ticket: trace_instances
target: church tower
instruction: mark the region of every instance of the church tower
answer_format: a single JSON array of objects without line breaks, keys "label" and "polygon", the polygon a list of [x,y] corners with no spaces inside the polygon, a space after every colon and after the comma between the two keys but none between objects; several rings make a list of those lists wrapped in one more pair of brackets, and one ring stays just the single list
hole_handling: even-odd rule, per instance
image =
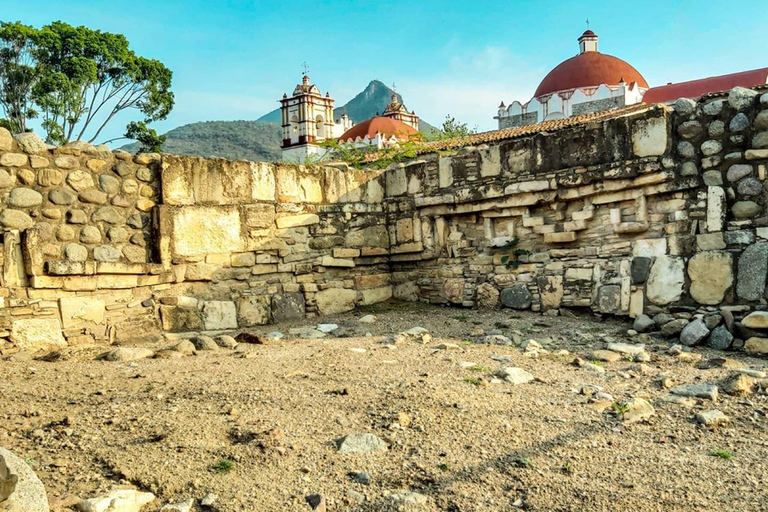
[{"label": "church tower", "polygon": [[404,104],[400,103],[397,93],[392,93],[391,100],[381,117],[388,117],[400,121],[417,130],[419,129],[419,119],[414,111],[408,112],[408,111]]},{"label": "church tower", "polygon": [[327,151],[318,143],[334,138],[334,128],[335,124],[333,114],[334,101],[327,92],[324,97],[317,86],[313,84],[305,70],[302,79],[302,83],[298,84],[289,98],[286,93],[281,100],[282,147],[282,160],[297,163],[305,163],[308,158],[321,158]]}]

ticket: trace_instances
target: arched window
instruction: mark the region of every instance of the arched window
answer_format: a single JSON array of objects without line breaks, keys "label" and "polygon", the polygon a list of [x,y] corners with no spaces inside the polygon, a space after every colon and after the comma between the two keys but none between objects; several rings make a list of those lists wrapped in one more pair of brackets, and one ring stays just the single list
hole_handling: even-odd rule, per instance
[{"label": "arched window", "polygon": [[316,137],[319,139],[323,139],[327,136],[326,135],[324,120],[322,116],[318,115],[316,118]]},{"label": "arched window", "polygon": [[290,120],[291,128],[291,136],[297,136],[298,134],[298,130],[299,120],[297,115],[293,115]]}]

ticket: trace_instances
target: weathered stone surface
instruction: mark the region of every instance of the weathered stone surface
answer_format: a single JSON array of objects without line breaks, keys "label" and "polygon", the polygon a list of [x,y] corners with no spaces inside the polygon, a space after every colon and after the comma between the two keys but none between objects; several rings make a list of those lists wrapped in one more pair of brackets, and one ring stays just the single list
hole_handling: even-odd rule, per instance
[{"label": "weathered stone surface", "polygon": [[99,185],[102,190],[106,193],[112,195],[117,194],[120,190],[120,180],[113,176],[104,174],[104,175],[99,176]]},{"label": "weathered stone surface", "polygon": [[747,339],[744,345],[744,350],[749,353],[764,354],[768,354],[768,338],[752,337]]},{"label": "weathered stone surface", "polygon": [[635,122],[632,127],[632,135],[633,151],[638,157],[657,156],[663,155],[666,150],[668,140],[666,119],[663,117],[656,117]]},{"label": "weathered stone surface", "polygon": [[339,452],[344,453],[366,453],[380,451],[386,451],[388,447],[387,443],[377,436],[369,433],[355,433],[343,437],[337,440],[337,444]]},{"label": "weathered stone surface", "polygon": [[121,251],[114,247],[106,245],[101,245],[103,246],[96,247],[93,251],[95,261],[110,262],[114,262],[119,261],[122,255]]},{"label": "weathered stone surface", "polygon": [[759,242],[747,247],[739,258],[737,280],[736,292],[739,298],[747,300],[759,300],[763,295],[765,291],[766,277],[768,273],[768,242]]},{"label": "weathered stone surface", "polygon": [[563,276],[542,276],[537,279],[541,306],[543,310],[557,309],[561,306],[564,294],[563,281]]},{"label": "weathered stone surface", "polygon": [[715,426],[727,423],[729,419],[725,414],[718,410],[711,410],[697,413],[696,416],[697,421],[703,425],[708,427]]},{"label": "weathered stone surface", "polygon": [[85,171],[77,170],[69,173],[66,179],[67,184],[75,190],[79,192],[89,189],[94,187],[95,184],[91,175],[91,174]]},{"label": "weathered stone surface", "polygon": [[498,377],[514,385],[518,385],[528,383],[534,381],[535,377],[527,371],[522,368],[516,367],[503,367],[497,373]]},{"label": "weathered stone surface", "polygon": [[354,309],[358,293],[354,290],[337,288],[331,288],[318,292],[315,297],[318,311],[321,315],[330,315],[345,312]]},{"label": "weathered stone surface", "polygon": [[733,216],[737,219],[745,219],[752,218],[759,214],[761,210],[758,204],[752,201],[739,201],[734,204],[732,208],[732,212]]},{"label": "weathered stone surface", "polygon": [[710,399],[711,401],[716,401],[718,397],[718,386],[711,384],[689,384],[675,387],[670,390],[673,395]]},{"label": "weathered stone surface", "polygon": [[727,350],[731,345],[734,338],[725,325],[720,325],[712,330],[707,342],[708,346],[714,349],[721,350]]},{"label": "weathered stone surface", "polygon": [[726,174],[726,177],[729,182],[736,182],[749,175],[753,172],[753,166],[746,164],[735,164],[730,166]]},{"label": "weathered stone surface", "polygon": [[705,251],[696,254],[689,260],[688,269],[688,274],[691,280],[690,293],[694,300],[701,304],[714,305],[723,301],[726,292],[733,282],[733,262],[731,253],[720,251]]},{"label": "weathered stone surface", "polygon": [[163,330],[173,332],[182,332],[197,331],[203,329],[203,324],[200,312],[196,309],[180,307],[166,306],[161,306],[160,312]]},{"label": "weathered stone surface", "polygon": [[234,302],[230,301],[206,301],[204,304],[202,314],[204,324],[206,330],[218,330],[233,329],[238,327],[237,320],[237,310]]},{"label": "weathered stone surface", "polygon": [[67,189],[63,188],[58,188],[50,191],[48,195],[51,202],[57,205],[68,205],[73,204],[77,200],[77,196],[71,191]]},{"label": "weathered stone surface", "polygon": [[42,204],[43,198],[42,194],[32,189],[24,188],[17,188],[12,190],[8,199],[8,204],[11,206],[21,208],[26,208],[38,206]]},{"label": "weathered stone surface", "polygon": [[632,259],[630,267],[630,274],[633,284],[638,284],[645,283],[649,274],[651,263],[651,258],[642,256],[637,256]]},{"label": "weathered stone surface", "polygon": [[26,154],[14,153],[5,153],[0,156],[0,165],[8,167],[20,167],[26,165],[28,161],[28,158]]},{"label": "weathered stone surface", "polygon": [[319,217],[315,214],[302,214],[286,217],[281,217],[276,220],[277,227],[281,229],[286,228],[305,226],[319,223]]},{"label": "weathered stone surface", "polygon": [[66,329],[76,326],[84,322],[89,322],[97,324],[103,323],[106,310],[105,305],[105,301],[99,298],[85,297],[68,297],[59,299],[59,304],[63,327]]},{"label": "weathered stone surface", "polygon": [[88,257],[88,249],[81,245],[72,243],[66,245],[65,250],[65,256],[68,261],[79,262],[86,261]]},{"label": "weathered stone surface", "polygon": [[753,137],[752,142],[752,147],[756,149],[763,149],[768,148],[768,131],[758,133]]},{"label": "weathered stone surface", "polygon": [[506,307],[523,310],[524,309],[529,309],[532,304],[532,296],[526,285],[523,283],[516,283],[516,284],[501,291],[500,298],[502,304]]},{"label": "weathered stone surface", "polygon": [[684,281],[684,262],[682,258],[671,256],[659,256],[654,261],[650,271],[646,289],[648,299],[655,304],[660,305],[666,305],[679,300],[682,294]]},{"label": "weathered stone surface", "polygon": [[114,207],[110,206],[106,206],[97,209],[92,216],[92,220],[95,222],[106,222],[110,224],[118,224],[123,222],[123,218],[119,211]]},{"label": "weathered stone surface", "polygon": [[144,246],[134,245],[127,245],[122,249],[122,253],[130,263],[144,263],[148,261],[148,257],[147,250]]},{"label": "weathered stone surface", "polygon": [[305,301],[303,293],[284,293],[273,295],[271,301],[271,314],[273,321],[277,323],[292,320],[303,319],[305,315]]},{"label": "weathered stone surface", "polygon": [[372,247],[389,248],[389,237],[388,232],[385,226],[373,226],[367,228],[356,230],[350,230],[345,236],[345,245],[349,247]]},{"label": "weathered stone surface", "polygon": [[86,244],[95,244],[101,242],[101,234],[97,227],[91,226],[84,226],[81,231],[80,238],[80,242]]},{"label": "weathered stone surface", "polygon": [[67,345],[61,331],[61,324],[58,318],[32,318],[30,319],[19,319],[12,322],[10,339],[12,343],[19,348],[27,350],[42,350],[62,348]]},{"label": "weathered stone surface", "polygon": [[706,140],[701,146],[702,153],[706,156],[710,156],[718,153],[722,151],[722,145],[719,141],[713,140]]},{"label": "weathered stone surface", "polygon": [[730,92],[728,96],[728,102],[730,106],[737,110],[743,110],[752,105],[760,94],[756,91],[741,87],[734,87]]},{"label": "weathered stone surface", "polygon": [[763,191],[763,186],[762,182],[757,179],[752,177],[748,177],[740,181],[737,186],[737,190],[738,194],[746,196],[753,196],[760,195]]},{"label": "weathered stone surface", "polygon": [[[66,218],[67,222],[71,224],[76,224],[80,225],[88,223],[88,218],[83,210],[72,209],[72,210],[67,211]],[[92,226],[87,226],[90,228],[97,229]]]},{"label": "weathered stone surface", "polygon": [[688,121],[684,122],[679,126],[677,130],[679,135],[686,139],[693,138],[701,134],[704,130],[702,126],[699,122],[694,120],[695,121]]},{"label": "weathered stone surface", "polygon": [[676,112],[682,115],[688,115],[693,114],[696,110],[697,104],[694,100],[687,98],[678,98],[673,105]]},{"label": "weathered stone surface", "polygon": [[629,424],[634,423],[648,419],[655,414],[655,410],[651,404],[642,398],[635,397],[626,402],[624,405],[626,409],[622,415],[622,421]]},{"label": "weathered stone surface", "polygon": [[483,283],[476,288],[477,297],[477,304],[480,309],[496,309],[500,306],[499,296],[500,294],[497,288],[489,283]]},{"label": "weathered stone surface", "polygon": [[0,189],[9,189],[14,185],[15,181],[12,175],[6,170],[0,168]]},{"label": "weathered stone surface", "polygon": [[680,334],[680,341],[683,345],[690,346],[698,345],[700,343],[708,336],[710,332],[709,330],[701,319],[695,319],[683,328]]},{"label": "weathered stone surface", "polygon": [[77,505],[77,509],[81,512],[139,512],[147,504],[154,501],[155,497],[153,493],[142,492],[126,489],[115,490],[106,495],[81,501]]},{"label": "weathered stone surface", "polygon": [[618,310],[620,310],[621,302],[621,286],[617,285],[605,285],[600,287],[597,294],[596,303],[597,310],[602,313],[614,313]]},{"label": "weathered stone surface", "polygon": [[730,132],[740,132],[744,130],[749,127],[750,122],[748,117],[743,113],[738,113],[731,121],[729,125]]},{"label": "weathered stone surface", "polygon": [[227,207],[199,207],[188,206],[180,209],[174,210],[172,219],[173,229],[171,242],[176,254],[184,256],[190,255],[213,254],[226,254],[232,252],[242,252],[245,248],[245,243],[241,231],[240,215],[238,209]]},{"label": "weathered stone surface", "polygon": [[666,337],[672,337],[678,335],[684,328],[688,324],[688,320],[684,319],[676,319],[665,323],[661,326],[661,330],[662,334]]},{"label": "weathered stone surface", "polygon": [[633,325],[633,329],[639,333],[649,332],[654,330],[656,327],[656,325],[652,318],[644,314],[641,314],[636,317]]},{"label": "weathered stone surface", "polygon": [[7,512],[49,512],[49,506],[45,487],[27,462],[4,448],[0,447],[0,510]]},{"label": "weathered stone surface", "polygon": [[30,216],[24,212],[18,210],[8,209],[4,209],[0,214],[0,224],[5,227],[12,229],[25,230],[33,226],[34,222]]},{"label": "weathered stone surface", "polygon": [[10,151],[13,146],[13,137],[8,129],[4,128],[0,128],[0,151]]},{"label": "weathered stone surface", "polygon": [[764,311],[753,311],[742,320],[742,325],[748,328],[753,329],[768,329],[768,312]]},{"label": "weathered stone surface", "polygon": [[270,316],[270,296],[249,296],[240,298],[237,303],[237,317],[239,326],[244,327],[269,324]]}]

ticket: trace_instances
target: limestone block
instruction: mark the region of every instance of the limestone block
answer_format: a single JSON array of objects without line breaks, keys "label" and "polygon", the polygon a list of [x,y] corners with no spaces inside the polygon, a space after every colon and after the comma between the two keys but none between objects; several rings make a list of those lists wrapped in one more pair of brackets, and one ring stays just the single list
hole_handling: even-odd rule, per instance
[{"label": "limestone block", "polygon": [[603,285],[598,290],[595,302],[595,308],[602,313],[614,313],[620,310],[621,302],[621,287],[618,285]]},{"label": "limestone block", "polygon": [[339,247],[335,247],[332,254],[334,258],[355,258],[360,256],[360,249],[345,248]]},{"label": "limestone block", "polygon": [[203,306],[202,315],[204,326],[206,330],[220,330],[233,329],[238,327],[237,318],[237,309],[234,302],[230,301],[206,301]]},{"label": "limestone block", "polygon": [[303,202],[314,203],[319,203],[323,202],[323,197],[322,188],[319,180],[319,176],[307,175],[299,177],[300,200]]},{"label": "limestone block", "polygon": [[367,228],[350,230],[345,236],[344,241],[344,245],[354,248],[365,247],[389,248],[389,235],[386,227],[382,225],[377,226],[372,226]]},{"label": "limestone block", "polygon": [[59,305],[62,321],[63,328],[67,329],[78,325],[84,322],[91,322],[97,324],[103,323],[106,309],[104,300],[90,297],[69,297],[59,299]]},{"label": "limestone block", "polygon": [[448,156],[444,157],[439,157],[438,162],[438,184],[440,188],[444,188],[449,187],[453,184],[454,179],[453,176],[452,161],[452,157]]},{"label": "limestone block", "polygon": [[659,238],[657,239],[653,239],[635,240],[633,243],[633,255],[635,256],[652,257],[665,255],[667,251],[667,242],[666,238]]},{"label": "limestone block", "polygon": [[313,225],[319,223],[319,217],[317,214],[309,213],[307,214],[303,214],[284,217],[277,218],[277,227],[281,229],[304,226]]},{"label": "limestone block", "polygon": [[494,145],[486,149],[479,150],[480,160],[480,175],[484,177],[491,176],[498,176],[501,172],[501,162],[500,149],[498,145]]},{"label": "limestone block", "polygon": [[726,210],[726,199],[725,190],[721,187],[707,187],[707,230],[710,232],[715,232],[722,231],[724,223]]},{"label": "limestone block", "polygon": [[721,303],[727,290],[733,284],[733,262],[731,253],[719,251],[706,251],[695,254],[688,262],[688,274],[691,280],[690,293],[693,299],[701,304],[714,305]]},{"label": "limestone block", "polygon": [[678,301],[682,294],[685,277],[684,274],[685,267],[683,259],[675,256],[657,256],[651,268],[646,288],[648,299],[656,305],[666,305]]},{"label": "limestone block", "polygon": [[415,282],[409,281],[408,282],[400,283],[395,286],[393,292],[395,298],[399,300],[411,302],[415,302],[419,300],[419,286]]},{"label": "limestone block", "polygon": [[298,176],[296,168],[291,166],[278,166],[276,173],[276,184],[277,202],[299,202],[300,198],[300,191],[298,181]]},{"label": "limestone block", "polygon": [[162,327],[164,331],[173,332],[183,332],[198,331],[203,329],[203,323],[200,313],[197,309],[171,306],[160,306],[160,312]]},{"label": "limestone block", "polygon": [[382,287],[365,289],[361,291],[361,305],[369,305],[385,301],[393,297],[393,288],[391,285]]},{"label": "limestone block", "polygon": [[542,310],[555,309],[559,308],[562,303],[564,291],[563,286],[563,276],[541,276],[537,280]]},{"label": "limestone block", "polygon": [[397,239],[398,243],[405,242],[409,242],[414,240],[414,224],[412,218],[404,218],[402,219],[398,219],[396,223],[396,231]]},{"label": "limestone block", "polygon": [[382,203],[384,196],[384,189],[380,180],[380,178],[376,178],[371,180],[366,183],[364,201],[369,204],[373,204]]},{"label": "limestone block", "polygon": [[183,208],[175,208],[171,210],[172,236],[172,245],[175,256],[189,256],[214,253],[245,252],[245,243],[241,235],[240,214],[238,208],[222,206],[200,207],[187,206]]},{"label": "limestone block", "polygon": [[327,267],[343,267],[350,268],[355,266],[355,262],[351,259],[347,259],[337,258],[327,255],[321,259],[321,265]]},{"label": "limestone block", "polygon": [[271,315],[274,322],[279,322],[303,319],[305,316],[305,301],[303,293],[282,293],[273,295],[271,299]]},{"label": "limestone block", "polygon": [[639,289],[631,293],[630,297],[629,312],[629,316],[632,318],[636,318],[644,313],[644,294],[643,290]]},{"label": "limestone block", "polygon": [[697,235],[696,240],[698,249],[704,251],[725,249],[726,245],[722,231],[708,234]]},{"label": "limestone block", "polygon": [[750,149],[745,151],[744,155],[747,160],[761,160],[768,159],[768,149]]},{"label": "limestone block", "polygon": [[12,321],[10,340],[18,348],[31,351],[63,348],[67,345],[65,340],[61,331],[62,327],[58,318],[34,318],[30,319],[20,319]]},{"label": "limestone block", "polygon": [[571,242],[576,241],[577,237],[577,232],[562,232],[560,233],[544,233],[544,239],[545,243],[555,244],[560,243],[567,243]]},{"label": "limestone block", "polygon": [[137,512],[142,510],[143,506],[155,500],[155,495],[147,492],[141,492],[129,489],[119,489],[112,491],[106,495],[84,500],[78,503],[76,508],[81,512]]},{"label": "limestone block", "polygon": [[256,257],[255,253],[251,252],[247,252],[243,253],[236,253],[231,255],[231,267],[253,267],[256,263]]},{"label": "limestone block", "polygon": [[666,117],[658,117],[634,122],[632,126],[632,138],[633,150],[636,156],[640,157],[655,156],[662,156],[666,151],[668,141]]},{"label": "limestone block", "polygon": [[336,288],[330,288],[319,292],[315,296],[316,303],[318,311],[321,315],[331,315],[353,310],[357,299],[357,293],[355,290]]},{"label": "limestone block", "polygon": [[239,299],[237,303],[237,319],[240,327],[246,327],[269,324],[270,319],[270,296],[247,296]]},{"label": "limestone block", "polygon": [[391,197],[403,195],[407,192],[407,180],[405,168],[397,168],[386,172],[386,193],[387,197]]}]

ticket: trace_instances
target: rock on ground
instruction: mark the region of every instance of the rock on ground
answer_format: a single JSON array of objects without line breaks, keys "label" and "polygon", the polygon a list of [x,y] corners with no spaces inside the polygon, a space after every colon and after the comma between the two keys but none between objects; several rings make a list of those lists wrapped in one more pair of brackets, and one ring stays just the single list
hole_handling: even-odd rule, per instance
[{"label": "rock on ground", "polygon": [[112,362],[127,362],[134,361],[151,357],[154,355],[154,351],[146,348],[136,347],[120,347],[102,354],[98,357],[99,359]]},{"label": "rock on ground", "polygon": [[516,385],[532,382],[536,378],[531,374],[522,368],[516,367],[506,367],[501,369],[497,372],[497,376],[510,383]]},{"label": "rock on ground", "polygon": [[655,414],[655,410],[651,404],[642,398],[634,398],[625,403],[626,410],[623,414],[622,419],[624,423],[635,423],[647,419]]},{"label": "rock on ground", "polygon": [[45,487],[38,477],[25,461],[6,449],[0,447],[0,502],[5,494],[11,494],[0,509],[9,512],[49,512],[49,506]]},{"label": "rock on ground", "polygon": [[194,499],[189,499],[185,501],[173,504],[168,504],[164,506],[160,509],[160,512],[190,512],[194,504]]},{"label": "rock on ground", "polygon": [[337,441],[339,453],[363,453],[388,450],[388,446],[386,442],[374,434],[366,433],[356,433],[345,436]]},{"label": "rock on ground", "polygon": [[696,414],[696,418],[698,422],[705,426],[715,426],[726,423],[730,420],[722,411],[716,410],[705,411]]},{"label": "rock on ground", "polygon": [[690,384],[688,385],[683,385],[670,389],[671,393],[676,395],[689,397],[704,398],[716,401],[718,397],[718,386],[710,384]]},{"label": "rock on ground", "polygon": [[81,501],[76,508],[81,512],[139,512],[143,506],[155,500],[155,495],[151,493],[123,489],[121,490],[115,490],[106,495]]},{"label": "rock on ground", "polygon": [[680,333],[680,342],[684,345],[689,346],[693,346],[698,344],[704,340],[708,336],[710,332],[709,330],[701,319],[696,319],[685,326]]}]

